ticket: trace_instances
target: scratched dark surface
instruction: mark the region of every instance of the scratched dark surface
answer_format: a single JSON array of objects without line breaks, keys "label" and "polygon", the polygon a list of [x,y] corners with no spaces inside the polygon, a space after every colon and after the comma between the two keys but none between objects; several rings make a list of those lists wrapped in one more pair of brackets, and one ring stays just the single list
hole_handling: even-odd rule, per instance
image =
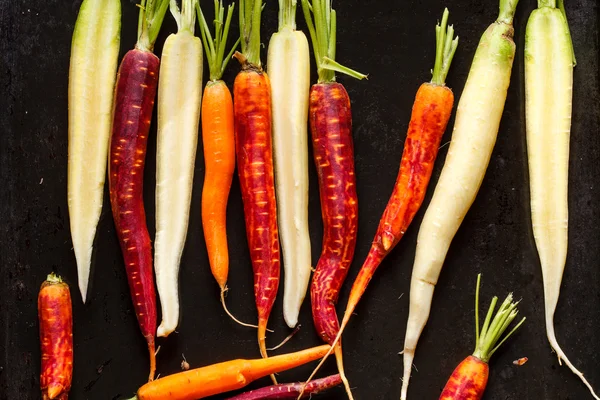
[{"label": "scratched dark surface", "polygon": [[[76,287],[75,259],[71,247],[67,209],[67,83],[71,35],[81,1],[52,0],[23,2],[0,0],[0,127],[0,400],[39,399],[40,358],[36,304],[37,290],[49,271],[57,271],[71,284],[74,310],[75,368],[71,400],[129,398],[147,377],[147,353],[131,304],[124,269],[106,194],[96,245],[96,252],[87,305],[83,305]],[[541,274],[531,233],[525,150],[523,56],[524,33],[527,17],[535,5],[533,0],[521,0],[515,21],[517,51],[512,80],[498,138],[484,183],[451,247],[434,298],[431,316],[418,347],[409,395],[413,399],[436,399],[455,365],[473,350],[473,298],[476,273],[484,272],[483,300],[512,290],[522,301],[520,308],[528,320],[522,330],[493,358],[486,400],[526,399],[579,400],[591,398],[583,384],[556,360],[545,338]],[[352,98],[359,211],[359,235],[356,254],[348,279],[354,279],[367,251],[395,180],[413,99],[419,84],[429,78],[434,59],[434,25],[446,4],[461,41],[447,82],[459,99],[479,37],[497,13],[497,0],[462,0],[449,3],[438,0],[351,0],[335,2],[338,12],[338,60],[371,75],[369,81],[340,78]],[[598,0],[570,0],[566,4],[579,63],[575,70],[570,179],[570,250],[556,317],[557,337],[571,359],[600,390],[600,223],[600,180],[599,11]],[[447,146],[440,151],[427,199],[405,237],[377,272],[344,337],[346,368],[357,399],[398,399],[400,390],[401,356],[407,314],[409,283],[418,227],[445,158]],[[182,318],[177,334],[159,342],[158,371],[162,376],[179,371],[182,352],[193,368],[238,357],[258,357],[254,330],[237,326],[221,310],[217,286],[209,271],[200,220],[203,158],[199,150],[188,239],[181,266]],[[239,186],[236,176],[230,196],[228,222],[231,259],[228,304],[237,316],[249,322],[255,318],[251,268],[246,243]],[[310,221],[314,264],[319,254],[322,230],[315,169],[310,163]],[[154,234],[155,127],[153,123],[147,157],[145,195],[150,233]],[[300,316],[301,330],[279,353],[320,344],[310,317],[309,303],[305,302]],[[137,19],[135,0],[123,0],[121,56],[134,45]],[[282,285],[271,319],[268,343],[275,344],[289,333],[282,318]],[[262,27],[264,44],[276,28],[276,2],[268,0]],[[281,382],[306,379],[312,364],[280,375]],[[155,48],[159,55],[166,36],[174,31],[174,21],[169,15]],[[343,389],[337,388],[318,398],[345,399]],[[240,67],[232,63],[225,77],[229,85]],[[512,361],[526,355],[530,362],[519,368]],[[341,294],[341,311],[350,288],[348,281]],[[322,373],[332,373],[336,370],[331,360]],[[265,378],[249,386],[254,388],[270,383]],[[442,142],[448,142],[453,119]],[[299,12],[299,27],[306,26]]]}]

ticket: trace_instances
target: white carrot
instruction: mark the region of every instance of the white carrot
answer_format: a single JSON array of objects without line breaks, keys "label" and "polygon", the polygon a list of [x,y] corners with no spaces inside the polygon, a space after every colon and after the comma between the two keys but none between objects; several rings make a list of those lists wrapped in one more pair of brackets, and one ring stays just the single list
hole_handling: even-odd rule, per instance
[{"label": "white carrot", "polygon": [[411,370],[418,339],[428,319],[434,290],[451,242],[476,196],[486,171],[496,139],[508,89],[515,50],[512,21],[518,0],[500,0],[500,11],[498,19],[483,34],[476,52],[467,81],[458,105],[455,125],[450,146],[445,164],[419,231],[416,254],[411,281],[409,314],[403,354],[404,360],[404,372],[401,399],[406,400]]},{"label": "white carrot", "polygon": [[562,359],[567,365],[587,386],[595,398],[599,399],[581,372],[574,367],[558,344],[554,329],[554,315],[559,296],[561,283],[566,261],[568,238],[568,175],[574,57],[567,21],[562,7],[557,8],[557,0],[538,0],[538,8],[531,13],[526,30],[525,53],[525,81],[527,145],[529,166],[533,232],[540,259],[543,276],[544,288],[546,331],[551,346],[556,352],[560,364]]},{"label": "white carrot", "polygon": [[278,212],[278,224],[282,245],[285,276],[284,285],[284,319],[291,329],[296,326],[301,305],[306,295],[311,271],[311,252],[308,225],[308,107],[310,84],[310,64],[307,38],[303,32],[295,30],[296,0],[279,0],[279,31],[273,34],[269,44],[267,69],[271,82],[274,160]]},{"label": "white carrot", "polygon": [[179,302],[178,279],[179,265],[187,234],[193,181],[200,115],[203,57],[201,40],[194,36],[195,17],[194,0],[183,0],[181,12],[177,9],[176,2],[171,0],[171,11],[178,24],[178,33],[170,35],[167,39],[163,49],[158,91],[158,118],[157,149],[155,266],[157,286],[162,310],[162,321],[157,331],[157,336],[167,336],[177,328],[179,317]]},{"label": "white carrot", "polygon": [[75,27],[72,42],[68,92],[68,204],[71,234],[77,265],[79,287],[84,304],[86,300],[90,271],[93,246],[97,226],[102,209],[112,117],[113,98],[120,40],[121,9],[119,0],[84,0],[81,6]]}]

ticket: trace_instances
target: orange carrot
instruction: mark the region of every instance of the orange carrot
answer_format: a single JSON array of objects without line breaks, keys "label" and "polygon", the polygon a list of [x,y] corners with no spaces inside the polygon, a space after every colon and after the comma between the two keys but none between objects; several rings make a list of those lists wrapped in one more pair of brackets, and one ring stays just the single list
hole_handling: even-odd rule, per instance
[{"label": "orange carrot", "polygon": [[329,349],[328,344],[293,353],[276,356],[266,359],[245,360],[241,359],[229,361],[179,373],[155,380],[146,384],[139,389],[136,396],[131,400],[193,400],[203,398],[217,394],[242,388],[255,380],[269,375],[287,370],[321,358]]},{"label": "orange carrot", "polygon": [[231,93],[221,77],[239,41],[233,46],[229,55],[225,56],[224,52],[234,7],[232,3],[228,8],[227,15],[224,22],[224,7],[221,0],[215,3],[215,24],[223,27],[216,30],[214,39],[198,2],[196,4],[198,17],[201,27],[201,34],[210,71],[210,79],[205,88],[202,104],[201,120],[206,172],[202,195],[202,222],[211,271],[221,290],[221,299],[224,309],[231,318],[243,325],[247,325],[237,320],[228,310],[225,303],[226,282],[228,277],[229,259],[226,229],[226,209],[235,166],[235,148],[233,102]]},{"label": "orange carrot", "polygon": [[497,311],[493,319],[492,317],[498,298],[493,298],[484,323],[480,332],[479,323],[479,293],[481,274],[479,274],[477,280],[475,303],[476,345],[474,353],[463,360],[456,368],[449,379],[440,396],[439,400],[481,400],[486,387],[489,374],[489,360],[493,354],[524,322],[524,318],[502,339],[503,334],[518,314],[517,303],[513,301],[512,293],[508,295]]},{"label": "orange carrot", "polygon": [[43,400],[54,399],[67,400],[72,381],[73,359],[72,314],[72,304],[68,285],[55,275],[51,273],[41,287],[38,298],[38,312],[40,327],[41,359],[41,372],[40,383]]}]

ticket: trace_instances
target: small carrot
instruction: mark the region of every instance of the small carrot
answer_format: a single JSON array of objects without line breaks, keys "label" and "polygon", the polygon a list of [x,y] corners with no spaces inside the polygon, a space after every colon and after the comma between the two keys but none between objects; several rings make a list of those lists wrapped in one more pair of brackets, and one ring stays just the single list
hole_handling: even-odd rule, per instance
[{"label": "small carrot", "polygon": [[494,352],[524,323],[525,317],[500,341],[504,333],[518,313],[517,306],[518,302],[513,302],[513,295],[509,294],[496,312],[493,320],[492,317],[498,298],[493,298],[484,323],[480,332],[479,323],[479,294],[481,274],[479,274],[477,280],[475,303],[476,345],[474,353],[463,360],[456,368],[449,379],[440,396],[439,400],[480,400],[486,388],[489,374],[489,361]]},{"label": "small carrot", "polygon": [[132,400],[194,400],[242,388],[255,380],[269,375],[287,370],[321,358],[329,349],[328,344],[293,353],[275,356],[267,359],[263,358],[252,360],[239,359],[216,364],[167,376],[148,383],[143,386],[137,391],[137,395]]},{"label": "small carrot", "polygon": [[[234,56],[242,63],[242,70],[237,76],[234,83],[234,116],[236,151],[239,178],[243,202],[247,237],[254,275],[254,292],[258,315],[258,341],[262,357],[267,357],[266,342],[266,330],[268,321],[277,293],[280,277],[280,253],[274,181],[274,174],[271,129],[271,91],[269,78],[262,68],[260,58],[260,20],[263,0],[240,0],[240,17],[241,53],[236,52]],[[275,377],[271,376],[273,382],[277,383]]]},{"label": "small carrot", "polygon": [[201,205],[202,223],[211,271],[221,290],[221,302],[228,315],[237,322],[243,325],[247,325],[237,320],[228,310],[225,303],[225,296],[229,267],[229,259],[226,226],[226,209],[235,167],[235,146],[233,104],[231,93],[222,78],[225,69],[239,41],[235,43],[229,54],[225,56],[225,49],[234,7],[234,4],[229,5],[224,23],[224,8],[222,0],[215,0],[215,25],[224,27],[216,29],[214,40],[198,1],[196,6],[200,28],[210,72],[210,78],[204,91],[201,114],[203,143],[205,164],[205,178],[203,187]]},{"label": "small carrot", "polygon": [[38,297],[38,314],[40,326],[41,360],[41,370],[40,383],[43,400],[54,399],[67,400],[72,380],[73,364],[72,306],[69,286],[59,277],[51,273],[41,287]]},{"label": "small carrot", "polygon": [[[301,391],[304,383],[289,383],[270,386],[255,390],[249,391],[227,399],[228,400],[264,400],[287,399],[292,399],[297,398]],[[306,385],[302,398],[308,397],[334,387],[342,383],[342,380],[339,374],[334,375],[312,381]]]}]

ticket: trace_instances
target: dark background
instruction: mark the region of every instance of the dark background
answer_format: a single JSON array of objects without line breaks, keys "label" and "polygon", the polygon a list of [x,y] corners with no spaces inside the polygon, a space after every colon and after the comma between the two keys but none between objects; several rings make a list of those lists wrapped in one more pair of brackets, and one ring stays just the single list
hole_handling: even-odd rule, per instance
[{"label": "dark background", "polygon": [[[39,399],[39,353],[36,299],[39,286],[50,271],[57,271],[71,284],[74,310],[75,367],[71,399],[119,399],[131,396],[147,376],[147,349],[134,316],[107,196],[98,231],[95,261],[87,303],[84,307],[76,285],[76,267],[70,239],[67,206],[67,89],[70,43],[80,1],[50,0],[29,2],[0,0],[1,113],[0,182],[0,399]],[[536,3],[532,0],[521,0],[515,20],[516,55],[512,80],[497,142],[482,188],[452,245],[434,297],[431,317],[419,343],[409,394],[412,399],[436,399],[455,365],[474,349],[473,303],[476,273],[483,272],[482,307],[486,307],[492,295],[504,296],[509,290],[523,300],[519,308],[528,319],[522,330],[493,358],[486,400],[525,399],[575,400],[592,398],[582,383],[565,367],[560,367],[545,337],[541,272],[530,226],[528,183],[525,147],[523,59],[524,32],[527,18]],[[460,96],[479,37],[497,15],[498,0],[423,1],[348,0],[334,2],[338,12],[338,61],[369,74],[369,82],[340,77],[352,98],[359,205],[359,233],[355,261],[341,295],[341,312],[351,284],[366,254],[395,180],[414,95],[420,83],[429,79],[434,60],[434,26],[446,5],[461,41],[446,83]],[[559,343],[573,362],[600,391],[600,245],[600,193],[599,26],[597,0],[568,0],[566,4],[578,62],[575,72],[570,179],[570,250],[555,322]],[[440,151],[426,201],[407,234],[377,272],[344,337],[346,368],[357,399],[398,399],[401,382],[403,341],[408,309],[408,291],[418,227],[446,155],[447,146]],[[177,333],[159,341],[158,372],[162,375],[178,372],[183,352],[192,368],[239,357],[257,358],[256,331],[236,325],[224,313],[219,303],[218,287],[210,274],[200,221],[200,197],[204,172],[202,152],[199,148],[188,238],[181,265],[182,319]],[[228,303],[238,318],[252,322],[256,317],[240,194],[236,176],[231,192],[228,217],[231,264]],[[310,222],[314,264],[320,252],[322,226],[315,169],[310,163]],[[278,354],[319,344],[306,300],[300,318],[302,329]],[[151,135],[147,156],[145,200],[151,236],[154,231],[155,134]],[[123,0],[121,56],[135,44],[137,9],[134,0]],[[282,318],[282,284],[269,326],[277,331],[267,337],[275,345],[289,333]],[[268,0],[263,19],[262,41],[266,44],[277,26],[277,2]],[[280,375],[280,381],[303,380],[313,368],[313,364]],[[168,15],[155,49],[160,55],[165,37],[176,29],[173,19]],[[337,388],[318,398],[345,399],[343,388]],[[225,78],[230,85],[239,68],[233,61]],[[519,368],[512,361],[526,355],[530,362]],[[206,13],[212,16],[212,1],[202,0]],[[335,372],[332,359],[322,373]],[[250,386],[254,388],[270,383],[265,378]],[[451,138],[452,119],[442,143]],[[299,28],[305,28],[303,16],[298,12]]]}]

